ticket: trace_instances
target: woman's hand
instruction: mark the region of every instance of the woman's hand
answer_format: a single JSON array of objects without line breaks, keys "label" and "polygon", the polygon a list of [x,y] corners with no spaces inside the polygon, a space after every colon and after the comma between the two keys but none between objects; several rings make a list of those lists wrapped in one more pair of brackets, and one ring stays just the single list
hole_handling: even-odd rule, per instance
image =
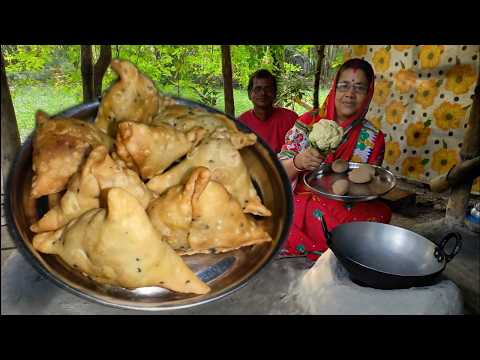
[{"label": "woman's hand", "polygon": [[297,154],[294,159],[294,166],[302,170],[314,170],[320,166],[324,160],[324,158],[317,149],[313,148],[314,147],[310,147]]}]

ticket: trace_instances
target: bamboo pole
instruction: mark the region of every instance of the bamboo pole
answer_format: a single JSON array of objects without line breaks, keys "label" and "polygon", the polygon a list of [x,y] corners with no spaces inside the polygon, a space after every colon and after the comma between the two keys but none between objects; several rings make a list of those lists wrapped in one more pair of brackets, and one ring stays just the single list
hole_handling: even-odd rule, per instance
[{"label": "bamboo pole", "polygon": [[98,59],[94,66],[93,71],[93,94],[95,98],[101,97],[102,87],[102,82],[104,75],[108,68],[111,62],[112,58],[112,54],[111,45],[101,45],[100,54]]},{"label": "bamboo pole", "polygon": [[91,45],[81,45],[81,67],[82,79],[83,97],[83,101],[86,102],[92,101],[94,98],[93,68],[92,59],[92,49]]},{"label": "bamboo pole", "polygon": [[1,61],[0,68],[1,66],[1,137],[2,147],[1,172],[2,182],[1,180],[2,188],[1,190],[3,194],[3,184],[6,183],[10,170],[11,165],[20,146],[20,138],[13,104],[10,92],[6,75],[5,64],[3,56],[3,51],[0,51]]},{"label": "bamboo pole", "polygon": [[225,112],[233,117],[235,116],[234,104],[233,89],[232,71],[231,60],[230,45],[221,45],[222,65],[222,71],[224,83]]},{"label": "bamboo pole", "polygon": [[313,103],[313,108],[318,110],[319,106],[319,91],[321,74],[322,70],[322,66],[325,52],[325,45],[316,45],[317,59],[316,69],[315,76],[314,84]]}]

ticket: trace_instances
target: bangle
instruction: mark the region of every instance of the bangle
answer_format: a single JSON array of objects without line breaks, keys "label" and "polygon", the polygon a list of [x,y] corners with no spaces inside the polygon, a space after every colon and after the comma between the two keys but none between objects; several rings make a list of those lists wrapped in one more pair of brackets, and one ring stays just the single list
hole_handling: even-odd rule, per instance
[{"label": "bangle", "polygon": [[301,172],[304,170],[299,168],[298,168],[295,163],[295,159],[298,154],[297,154],[292,158],[292,163],[294,168],[297,172]]}]

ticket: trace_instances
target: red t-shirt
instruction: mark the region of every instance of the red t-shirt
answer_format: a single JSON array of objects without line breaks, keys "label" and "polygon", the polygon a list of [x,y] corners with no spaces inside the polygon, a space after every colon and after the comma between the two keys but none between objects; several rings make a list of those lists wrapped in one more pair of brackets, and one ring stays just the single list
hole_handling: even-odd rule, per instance
[{"label": "red t-shirt", "polygon": [[277,153],[281,151],[281,148],[284,143],[286,134],[293,126],[298,116],[295,112],[285,108],[275,107],[271,116],[265,121],[263,121],[256,117],[253,109],[245,112],[237,119],[247,126],[265,141],[270,146],[273,151]]}]

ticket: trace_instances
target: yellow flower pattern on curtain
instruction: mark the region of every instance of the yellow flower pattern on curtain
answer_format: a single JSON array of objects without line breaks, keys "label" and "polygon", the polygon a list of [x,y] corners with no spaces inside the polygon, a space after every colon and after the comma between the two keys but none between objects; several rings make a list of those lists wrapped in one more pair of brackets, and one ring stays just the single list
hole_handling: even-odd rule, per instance
[{"label": "yellow flower pattern on curtain", "polygon": [[[345,52],[345,59],[356,57],[362,58],[370,62],[374,68],[376,76],[376,87],[367,117],[372,123],[386,134],[386,148],[383,166],[400,177],[427,183],[436,176],[443,174],[460,161],[460,153],[469,116],[480,64],[480,45],[350,45]],[[472,193],[480,193],[480,177],[474,181]]]}]

